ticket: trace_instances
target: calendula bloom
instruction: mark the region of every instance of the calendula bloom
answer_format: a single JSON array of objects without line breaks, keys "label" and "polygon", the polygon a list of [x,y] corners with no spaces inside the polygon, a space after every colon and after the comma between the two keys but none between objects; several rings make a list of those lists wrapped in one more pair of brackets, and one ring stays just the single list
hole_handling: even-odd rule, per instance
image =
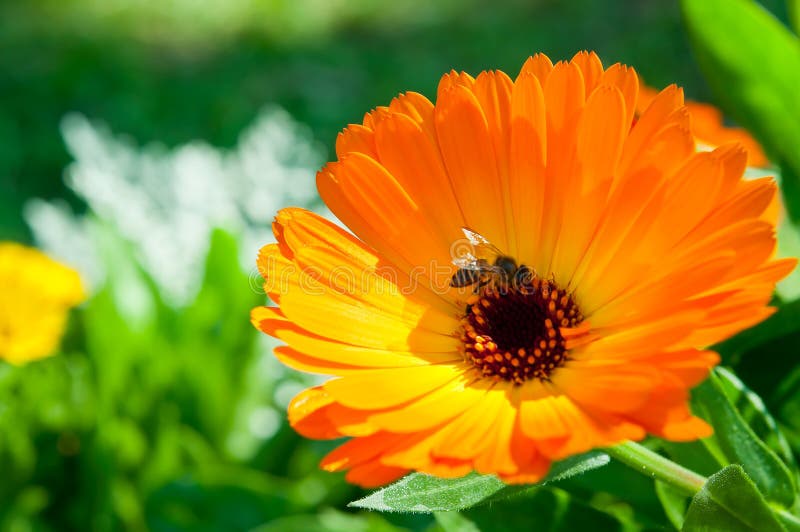
[{"label": "calendula bloom", "polygon": [[35,249],[9,242],[0,242],[0,359],[13,364],[22,364],[54,353],[64,332],[69,309],[84,300],[85,296],[78,273],[68,267],[53,260]]},{"label": "calendula bloom", "polygon": [[[748,166],[757,167],[767,167],[769,162],[760,145],[745,129],[737,127],[728,127],[724,125],[723,115],[719,109],[712,105],[695,101],[687,100],[683,103],[688,109],[692,117],[691,122],[691,129],[698,144],[710,149],[732,142],[738,142],[748,153]],[[641,114],[657,96],[658,91],[642,83],[636,109]]]},{"label": "calendula bloom", "polygon": [[770,178],[742,181],[748,154],[736,143],[697,154],[681,89],[673,85],[660,92],[634,123],[639,85],[635,70],[617,63],[605,70],[596,54],[584,52],[554,66],[544,54],[529,58],[514,81],[502,72],[482,72],[477,78],[453,72],[441,78],[435,105],[417,93],[407,93],[367,114],[362,124],[348,126],[336,141],[337,160],[319,171],[317,185],[323,200],[353,234],[303,209],[280,210],[273,225],[277,243],[263,247],[258,262],[267,293],[278,306],[254,308],[251,321],[260,329],[286,342],[274,354],[290,367],[335,377],[298,395],[289,406],[289,421],[298,432],[310,438],[351,438],[322,460],[326,471],[348,470],[346,479],[364,486],[382,485],[412,470],[452,478],[477,470],[516,484],[541,480],[553,460],[650,434],[678,442],[708,436],[712,429],[688,410],[688,390],[706,377],[719,355],[704,348],[766,318],[773,311],[766,306],[776,282],[794,268],[794,260],[773,261],[776,186]]}]

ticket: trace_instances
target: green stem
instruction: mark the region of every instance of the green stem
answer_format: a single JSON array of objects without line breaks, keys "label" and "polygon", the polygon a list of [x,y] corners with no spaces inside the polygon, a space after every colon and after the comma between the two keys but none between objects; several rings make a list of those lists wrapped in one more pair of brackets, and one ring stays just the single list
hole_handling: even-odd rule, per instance
[{"label": "green stem", "polygon": [[666,483],[683,493],[693,497],[703,486],[707,482],[706,478],[634,442],[629,441],[604,450],[607,454],[637,471],[652,478]]}]

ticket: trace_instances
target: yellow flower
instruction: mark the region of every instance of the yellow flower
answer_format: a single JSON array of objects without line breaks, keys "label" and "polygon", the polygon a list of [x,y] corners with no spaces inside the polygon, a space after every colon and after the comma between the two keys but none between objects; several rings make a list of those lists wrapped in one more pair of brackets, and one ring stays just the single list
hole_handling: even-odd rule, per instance
[{"label": "yellow flower", "polygon": [[656,95],[634,124],[640,85],[633,69],[617,64],[605,69],[596,55],[584,52],[554,66],[544,54],[529,58],[514,81],[502,72],[482,72],[477,78],[453,72],[442,77],[435,104],[417,93],[407,93],[366,115],[362,125],[349,125],[336,141],[338,159],[320,171],[316,182],[323,200],[353,234],[303,209],[282,209],[273,226],[278,243],[263,247],[257,263],[275,307],[258,307],[251,312],[254,325],[288,344],[274,350],[279,359],[295,369],[336,376],[298,395],[289,406],[289,422],[308,438],[352,438],[322,460],[325,470],[348,470],[347,480],[366,486],[382,485],[412,470],[450,478],[475,470],[518,483],[541,480],[553,460],[650,434],[677,441],[709,436],[711,428],[688,410],[689,389],[704,379],[719,357],[707,347],[763,320],[774,310],[767,307],[776,282],[794,269],[795,260],[773,260],[776,186],[772,179],[742,180],[748,154],[736,143],[698,154],[681,90],[673,85]]},{"label": "yellow flower", "polygon": [[85,296],[78,273],[71,269],[49,258],[37,250],[9,242],[0,242],[0,358],[12,364],[19,364],[44,357],[54,353],[63,334],[69,309],[84,300]]}]

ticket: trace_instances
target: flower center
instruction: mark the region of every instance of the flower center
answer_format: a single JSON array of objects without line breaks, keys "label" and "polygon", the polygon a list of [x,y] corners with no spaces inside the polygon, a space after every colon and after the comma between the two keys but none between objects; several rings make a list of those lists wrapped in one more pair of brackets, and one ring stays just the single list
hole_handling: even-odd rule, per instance
[{"label": "flower center", "polygon": [[567,360],[567,343],[562,333],[562,328],[574,327],[582,321],[583,317],[571,296],[556,286],[554,282],[535,277],[520,286],[510,284],[499,288],[495,285],[484,286],[467,301],[467,309],[462,321],[463,354],[484,376],[507,380],[519,384],[534,378],[546,381],[553,371]]}]

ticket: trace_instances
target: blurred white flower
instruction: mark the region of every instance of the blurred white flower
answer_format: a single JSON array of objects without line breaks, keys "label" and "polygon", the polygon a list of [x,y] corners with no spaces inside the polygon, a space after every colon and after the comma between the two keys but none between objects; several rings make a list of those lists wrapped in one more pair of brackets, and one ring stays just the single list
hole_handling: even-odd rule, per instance
[{"label": "blurred white flower", "polygon": [[106,128],[91,123],[81,115],[68,115],[62,122],[63,137],[74,161],[67,169],[65,182],[86,203],[93,216],[75,216],[65,204],[33,200],[26,207],[25,216],[39,245],[54,256],[76,267],[84,274],[89,285],[97,287],[103,282],[109,266],[97,248],[96,225],[110,226],[129,243],[142,267],[156,282],[166,303],[179,307],[192,301],[199,289],[211,233],[214,228],[225,229],[239,237],[243,271],[251,271],[259,247],[272,239],[270,226],[275,212],[284,205],[311,206],[317,197],[314,184],[315,171],[324,160],[323,152],[312,141],[310,132],[281,109],[272,106],[262,111],[252,126],[242,133],[238,146],[230,151],[215,148],[199,140],[169,150],[157,144],[137,148],[129,140],[112,135]]}]

